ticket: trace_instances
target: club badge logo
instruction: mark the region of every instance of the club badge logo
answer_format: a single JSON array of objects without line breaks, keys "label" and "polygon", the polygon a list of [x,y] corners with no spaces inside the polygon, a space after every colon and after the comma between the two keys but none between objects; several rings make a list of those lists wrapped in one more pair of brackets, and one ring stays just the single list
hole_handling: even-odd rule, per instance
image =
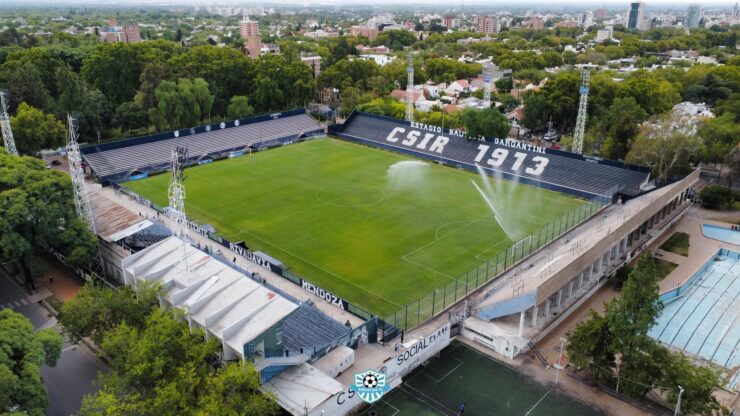
[{"label": "club badge logo", "polygon": [[354,384],[351,386],[362,400],[368,403],[373,403],[379,400],[389,388],[386,384],[386,375],[372,370],[368,370],[360,373],[355,373],[354,378]]}]

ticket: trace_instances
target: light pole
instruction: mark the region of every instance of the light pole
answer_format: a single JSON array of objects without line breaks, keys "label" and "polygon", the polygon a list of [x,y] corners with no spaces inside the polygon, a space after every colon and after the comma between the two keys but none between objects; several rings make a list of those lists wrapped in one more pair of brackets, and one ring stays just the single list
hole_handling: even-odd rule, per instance
[{"label": "light pole", "polygon": [[557,370],[556,374],[555,383],[556,384],[558,384],[560,370],[562,369],[562,365],[561,363],[564,346],[565,337],[561,337],[560,339],[561,341],[561,345],[559,355],[558,362],[555,366]]},{"label": "light pole", "polygon": [[680,410],[682,394],[684,393],[684,391],[683,387],[679,385],[680,386],[677,386],[679,390],[679,393],[676,406],[675,413],[674,411],[674,416],[679,416],[680,414]]}]

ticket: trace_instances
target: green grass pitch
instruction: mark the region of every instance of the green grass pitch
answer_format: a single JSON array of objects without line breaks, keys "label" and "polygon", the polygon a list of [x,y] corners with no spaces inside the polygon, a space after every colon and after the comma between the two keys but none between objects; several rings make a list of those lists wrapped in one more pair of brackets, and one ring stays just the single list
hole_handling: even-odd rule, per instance
[{"label": "green grass pitch", "polygon": [[[252,249],[261,250],[282,261],[296,274],[375,314],[385,316],[449,283],[510,246],[512,242],[497,223],[488,206],[471,182],[475,180],[483,188],[481,178],[470,172],[429,163],[393,165],[413,158],[336,139],[323,138],[190,168],[185,170],[186,208],[188,217],[202,224],[212,224],[219,234],[232,241],[244,241]],[[491,177],[495,203],[517,241],[586,202],[571,196]],[[164,174],[125,184],[129,188],[162,206],[166,206],[169,175]]]},{"label": "green grass pitch", "polygon": [[422,366],[403,378],[403,383],[380,400],[363,411],[359,416],[458,416],[461,403],[465,405],[465,414],[472,416],[478,415],[515,416],[527,415],[534,416],[599,416],[603,413],[545,386],[459,342],[453,342],[447,349],[443,350],[439,357],[432,360],[426,366]]}]

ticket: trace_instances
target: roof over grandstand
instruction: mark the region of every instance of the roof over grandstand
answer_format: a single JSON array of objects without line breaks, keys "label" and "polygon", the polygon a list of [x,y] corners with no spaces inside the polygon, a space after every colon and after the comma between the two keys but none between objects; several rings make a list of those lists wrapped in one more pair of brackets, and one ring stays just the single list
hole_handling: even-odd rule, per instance
[{"label": "roof over grandstand", "polygon": [[248,148],[260,148],[274,146],[285,140],[294,140],[306,135],[321,134],[323,131],[319,123],[308,115],[302,109],[253,117],[210,125],[102,144],[83,147],[81,151],[85,161],[97,177],[103,179],[116,179],[126,177],[135,172],[155,172],[168,169],[172,149],[181,146],[187,147],[190,161],[197,161],[203,158],[225,156],[234,151],[242,151]]},{"label": "roof over grandstand", "polygon": [[305,363],[299,366],[291,367],[264,384],[262,389],[275,395],[278,404],[292,414],[297,415],[307,414],[307,410],[312,410],[346,388],[343,384],[314,367]]},{"label": "roof over grandstand", "polygon": [[617,192],[637,192],[648,181],[649,169],[643,167],[536,146],[531,143],[510,139],[497,139],[475,140],[467,139],[464,132],[445,128],[365,113],[354,112],[343,125],[334,128],[334,133],[340,137],[420,157],[474,170],[479,166],[488,172],[532,185],[586,197],[611,196]]},{"label": "roof over grandstand", "polygon": [[162,288],[162,299],[167,305],[182,309],[190,324],[204,329],[209,336],[214,336],[221,340],[227,359],[244,358],[244,346],[278,323],[284,321],[282,337],[285,348],[322,347],[350,331],[344,325],[323,314],[313,306],[301,304],[285,295],[254,281],[226,260],[192,246],[174,235],[123,260],[124,278],[127,284],[136,285],[142,282],[158,282]]}]

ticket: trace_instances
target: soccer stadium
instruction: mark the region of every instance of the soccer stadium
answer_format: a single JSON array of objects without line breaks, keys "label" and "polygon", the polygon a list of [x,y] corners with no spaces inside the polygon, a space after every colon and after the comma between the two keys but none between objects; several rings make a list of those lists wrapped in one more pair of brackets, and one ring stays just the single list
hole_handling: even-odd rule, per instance
[{"label": "soccer stadium", "polygon": [[[254,361],[267,391],[292,415],[345,415],[364,404],[352,388],[353,374],[373,368],[383,374],[390,389],[399,390],[368,414],[395,414],[392,410],[409,391],[433,387],[415,384],[419,366],[434,358],[458,336],[500,357],[512,358],[526,351],[537,353],[534,345],[601,287],[617,269],[637,256],[679,218],[692,203],[692,186],[699,172],[660,185],[652,182],[647,168],[542,147],[510,139],[471,140],[461,131],[357,112],[339,124],[322,125],[301,109],[81,148],[87,171],[104,187],[110,187],[145,211],[171,218],[177,230],[121,261],[124,284],[159,281],[165,290],[162,305],[184,309],[189,323],[222,341],[225,358]],[[525,411],[565,413],[580,406],[555,397],[544,401],[532,387],[532,402],[515,403]],[[119,246],[142,231],[130,224],[105,238]],[[443,370],[464,355],[471,363],[480,358],[454,345],[444,356],[454,357],[438,365]],[[432,414],[455,414],[451,398],[444,406],[426,401],[421,407]],[[185,217],[179,217],[172,195],[180,195]],[[503,401],[490,405],[482,395],[474,406],[504,406]]]}]

